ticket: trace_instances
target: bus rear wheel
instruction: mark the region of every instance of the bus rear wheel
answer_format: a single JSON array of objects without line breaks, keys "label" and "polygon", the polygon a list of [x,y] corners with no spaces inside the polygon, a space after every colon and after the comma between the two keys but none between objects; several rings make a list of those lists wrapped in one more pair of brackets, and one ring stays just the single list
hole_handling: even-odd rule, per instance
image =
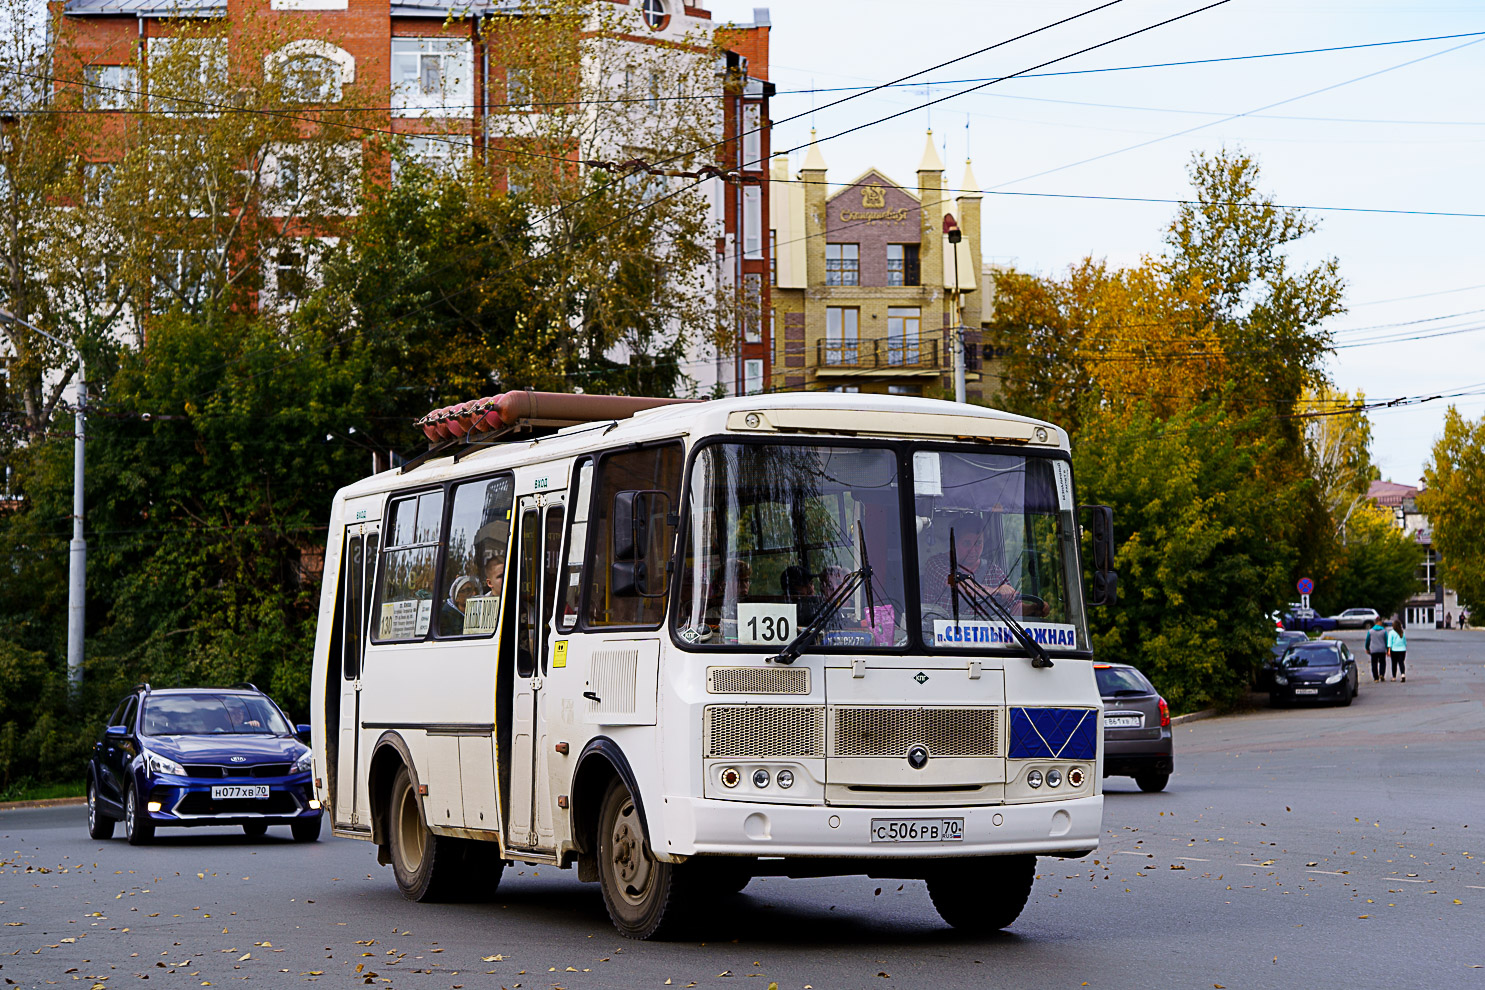
[{"label": "bus rear wheel", "polygon": [[404,897],[417,902],[455,900],[460,885],[458,873],[461,850],[459,840],[438,836],[429,831],[424,822],[416,787],[409,769],[402,765],[393,779],[386,813],[385,826],[392,866],[398,887]]},{"label": "bus rear wheel", "polygon": [[954,927],[965,931],[990,933],[1008,927],[1018,918],[1028,899],[1035,877],[1035,855],[1016,855],[983,858],[974,860],[946,860],[944,870],[929,877],[927,884],[931,900],[942,919]]},{"label": "bus rear wheel", "polygon": [[687,865],[662,862],[654,857],[638,805],[624,784],[616,779],[609,786],[599,811],[597,843],[600,886],[610,918],[620,933],[630,938],[641,940],[672,934],[686,912],[695,876]]}]

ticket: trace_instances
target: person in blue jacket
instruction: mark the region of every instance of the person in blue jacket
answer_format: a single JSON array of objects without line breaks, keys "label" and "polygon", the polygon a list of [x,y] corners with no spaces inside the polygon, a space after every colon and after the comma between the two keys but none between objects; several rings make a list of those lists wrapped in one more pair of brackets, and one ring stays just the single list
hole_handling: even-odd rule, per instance
[{"label": "person in blue jacket", "polygon": [[1402,619],[1394,619],[1392,629],[1387,632],[1387,652],[1391,659],[1392,669],[1392,680],[1406,682],[1405,659],[1407,646]]},{"label": "person in blue jacket", "polygon": [[1366,652],[1370,655],[1373,678],[1374,682],[1383,680],[1386,675],[1387,653],[1387,630],[1379,616],[1366,636],[1365,643]]}]

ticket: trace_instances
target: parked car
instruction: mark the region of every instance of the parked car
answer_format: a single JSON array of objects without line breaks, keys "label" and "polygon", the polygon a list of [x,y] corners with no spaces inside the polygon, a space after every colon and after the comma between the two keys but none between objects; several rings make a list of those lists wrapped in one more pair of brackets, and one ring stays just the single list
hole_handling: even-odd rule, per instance
[{"label": "parked car", "polygon": [[87,769],[86,790],[90,837],[110,839],[119,820],[131,845],[150,843],[157,828],[171,826],[240,825],[248,836],[261,837],[271,825],[289,825],[295,841],[308,842],[319,838],[323,814],[312,788],[308,724],[295,726],[268,696],[249,683],[228,689],[153,689],[145,683],[121,700],[96,744]]},{"label": "parked car", "polygon": [[1367,608],[1350,608],[1333,617],[1338,628],[1349,628],[1362,629],[1369,628],[1381,617],[1375,609]]},{"label": "parked car", "polygon": [[1266,691],[1272,688],[1274,671],[1279,661],[1290,648],[1298,644],[1311,641],[1309,635],[1303,631],[1293,630],[1285,630],[1277,633],[1275,641],[1271,649],[1271,655],[1259,669],[1257,677],[1257,690]]},{"label": "parked car", "polygon": [[1337,621],[1333,618],[1319,615],[1313,608],[1295,607],[1283,616],[1284,629],[1311,632],[1331,631],[1337,628]]},{"label": "parked car", "polygon": [[1337,640],[1317,640],[1295,645],[1288,650],[1275,667],[1270,699],[1273,706],[1300,701],[1333,701],[1343,706],[1350,705],[1359,694],[1359,676],[1355,660],[1346,644]]},{"label": "parked car", "polygon": [[1173,770],[1173,743],[1168,705],[1145,676],[1135,667],[1122,664],[1096,663],[1094,669],[1104,706],[1104,776],[1132,776],[1142,792],[1164,791]]}]

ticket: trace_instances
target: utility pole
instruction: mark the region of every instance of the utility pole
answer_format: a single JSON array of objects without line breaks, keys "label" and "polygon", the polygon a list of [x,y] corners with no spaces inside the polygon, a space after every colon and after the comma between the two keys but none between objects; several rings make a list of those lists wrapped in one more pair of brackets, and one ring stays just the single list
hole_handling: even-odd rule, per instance
[{"label": "utility pole", "polygon": [[961,316],[959,274],[957,259],[958,246],[962,238],[962,232],[952,214],[945,214],[943,228],[953,249],[954,283],[952,342],[953,354],[953,368],[955,388],[955,401],[962,404],[966,402],[966,362],[964,332]]},{"label": "utility pole", "polygon": [[81,687],[83,676],[85,625],[87,546],[84,534],[85,484],[85,408],[87,400],[85,368],[81,350],[0,307],[0,322],[24,327],[73,352],[77,361],[74,458],[73,531],[69,549],[68,638],[67,660],[69,691],[75,696]]}]

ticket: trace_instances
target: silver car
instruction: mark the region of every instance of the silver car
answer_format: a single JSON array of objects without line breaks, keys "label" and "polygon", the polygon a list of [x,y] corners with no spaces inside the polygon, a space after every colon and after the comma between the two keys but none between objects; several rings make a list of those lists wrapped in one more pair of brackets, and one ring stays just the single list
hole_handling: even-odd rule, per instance
[{"label": "silver car", "polygon": [[1367,608],[1350,608],[1335,616],[1337,628],[1351,628],[1360,629],[1369,628],[1380,618],[1379,614],[1375,609]]},{"label": "silver car", "polygon": [[1143,792],[1163,791],[1173,770],[1173,743],[1168,705],[1145,676],[1136,668],[1125,664],[1095,663],[1094,669],[1104,708],[1104,776],[1131,776]]}]

